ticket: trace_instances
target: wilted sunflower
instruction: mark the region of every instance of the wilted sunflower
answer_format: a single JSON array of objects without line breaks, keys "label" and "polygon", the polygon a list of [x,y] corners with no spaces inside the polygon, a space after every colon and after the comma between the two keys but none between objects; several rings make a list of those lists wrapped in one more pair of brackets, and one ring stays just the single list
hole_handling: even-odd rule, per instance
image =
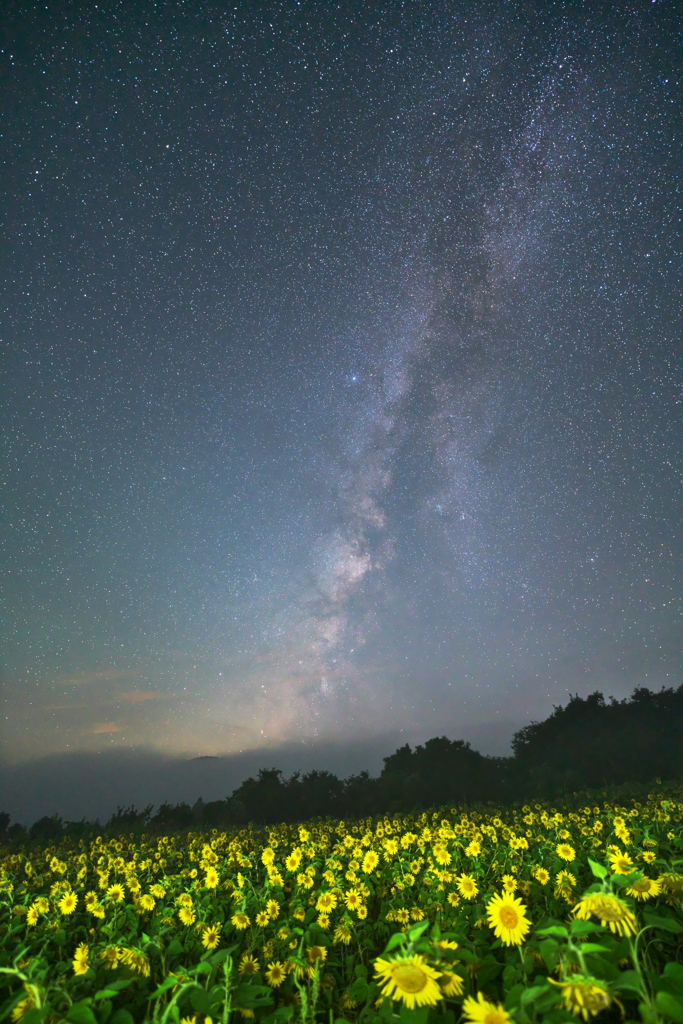
[{"label": "wilted sunflower", "polygon": [[612,1000],[602,981],[576,973],[564,981],[556,981],[549,978],[550,983],[560,988],[563,1002],[566,1010],[576,1016],[581,1016],[586,1021],[608,1008]]},{"label": "wilted sunflower", "polygon": [[424,962],[424,958],[418,954],[391,960],[380,958],[375,961],[375,975],[382,987],[382,995],[405,1003],[408,1009],[413,1009],[417,1006],[435,1006],[443,997],[438,981],[442,974]]},{"label": "wilted sunflower", "polygon": [[596,916],[602,925],[608,925],[611,931],[621,937],[635,935],[637,928],[635,916],[628,906],[618,897],[611,894],[597,893],[585,896],[574,908],[574,915],[581,920],[589,920],[591,916]]},{"label": "wilted sunflower", "polygon": [[442,975],[439,982],[443,994],[448,997],[458,996],[462,994],[464,985],[463,980],[459,975],[447,969],[442,969]]},{"label": "wilted sunflower", "polygon": [[645,901],[660,894],[661,888],[659,881],[645,876],[633,882],[630,887],[626,889],[627,894],[634,897],[639,900]]}]

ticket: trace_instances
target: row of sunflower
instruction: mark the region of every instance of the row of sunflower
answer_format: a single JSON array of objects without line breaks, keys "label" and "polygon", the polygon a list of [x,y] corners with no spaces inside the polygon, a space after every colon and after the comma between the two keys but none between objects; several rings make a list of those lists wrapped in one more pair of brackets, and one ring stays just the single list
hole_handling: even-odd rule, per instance
[{"label": "row of sunflower", "polygon": [[254,1019],[270,1024],[328,1019],[373,1024],[473,1021],[482,1024],[554,1022],[599,1016],[641,1018],[645,1024],[683,1023],[683,842],[681,793],[658,793],[642,802],[551,807],[539,804],[503,809],[444,809],[419,815],[169,836],[102,837],[6,852],[0,861],[0,1020],[116,1024]]}]

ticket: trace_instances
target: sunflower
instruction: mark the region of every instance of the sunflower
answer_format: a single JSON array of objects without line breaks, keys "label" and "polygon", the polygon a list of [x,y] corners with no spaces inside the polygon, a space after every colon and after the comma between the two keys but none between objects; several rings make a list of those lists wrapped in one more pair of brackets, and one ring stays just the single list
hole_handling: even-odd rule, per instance
[{"label": "sunflower", "polygon": [[324,892],[319,895],[315,905],[318,911],[326,912],[326,913],[336,908],[337,904],[337,896],[331,892]]},{"label": "sunflower", "polygon": [[221,924],[217,923],[206,927],[202,929],[202,945],[207,949],[214,949],[218,946],[220,939]]},{"label": "sunflower", "polygon": [[26,922],[27,926],[32,927],[36,925],[38,921],[40,916],[38,911],[35,905],[33,905],[28,908],[26,915]]},{"label": "sunflower", "polygon": [[558,857],[568,862],[572,862],[576,857],[575,848],[566,843],[557,844],[556,851]]},{"label": "sunflower", "polygon": [[645,901],[654,896],[660,895],[661,887],[660,882],[645,876],[633,882],[631,886],[626,890],[627,894],[634,897],[639,900]]},{"label": "sunflower", "polygon": [[512,1024],[512,1019],[508,1013],[501,1004],[493,1004],[486,999],[480,991],[476,1000],[470,995],[463,1001],[463,1012],[468,1020],[476,1024]]},{"label": "sunflower", "polygon": [[362,898],[360,892],[354,888],[350,888],[344,896],[344,901],[348,909],[355,910],[362,905]]},{"label": "sunflower", "polygon": [[113,902],[118,903],[123,902],[125,895],[125,891],[122,885],[118,883],[111,885],[107,890],[107,894]]},{"label": "sunflower", "polygon": [[271,919],[269,914],[265,911],[261,911],[256,914],[255,918],[255,922],[258,927],[264,928],[269,924]]},{"label": "sunflower", "polygon": [[550,978],[547,980],[552,984],[558,986],[561,990],[561,994],[565,1009],[575,1016],[581,1016],[585,1022],[595,1016],[608,1007],[612,1001],[609,993],[602,982],[596,979],[578,974],[574,974],[569,978],[562,981],[556,981]]},{"label": "sunflower", "polygon": [[73,963],[73,971],[76,976],[86,974],[89,968],[88,955],[88,946],[85,944],[80,944],[75,951],[72,963]]},{"label": "sunflower", "polygon": [[241,975],[255,975],[259,970],[259,963],[257,958],[251,954],[245,953],[241,958],[238,968],[238,973]]},{"label": "sunflower", "polygon": [[534,877],[541,885],[545,886],[549,882],[551,877],[549,872],[545,868],[538,866],[540,867],[535,868],[533,872]]},{"label": "sunflower", "polygon": [[437,983],[442,974],[424,962],[424,958],[418,954],[390,960],[379,958],[375,961],[375,975],[382,987],[382,995],[403,1002],[409,1010],[422,1006],[434,1006],[444,997]]},{"label": "sunflower", "polygon": [[341,943],[345,945],[349,945],[351,941],[352,935],[351,930],[345,924],[336,926],[333,937],[334,943]]},{"label": "sunflower", "polygon": [[515,898],[509,894],[505,893],[493,897],[487,905],[487,913],[489,926],[494,929],[495,935],[507,945],[521,945],[532,925],[525,915],[526,908],[519,898]]},{"label": "sunflower", "polygon": [[379,855],[373,850],[368,850],[365,854],[362,863],[362,870],[364,874],[369,874],[376,869],[379,862]]},{"label": "sunflower", "polygon": [[265,979],[268,985],[273,988],[277,988],[283,983],[286,978],[286,972],[283,963],[279,961],[275,961],[268,964],[265,974]]},{"label": "sunflower", "polygon": [[280,911],[280,907],[279,903],[275,900],[271,899],[266,903],[266,909],[271,919],[275,920],[278,916]]},{"label": "sunflower", "polygon": [[118,946],[114,945],[109,945],[104,950],[99,953],[99,958],[104,961],[104,966],[109,969],[117,969],[120,957],[120,950]]},{"label": "sunflower", "polygon": [[632,860],[628,854],[620,852],[614,852],[609,855],[611,871],[616,874],[623,875],[630,874],[634,869],[634,865]]},{"label": "sunflower", "polygon": [[231,922],[237,930],[245,930],[250,924],[250,920],[248,916],[242,912],[239,912],[232,915]]},{"label": "sunflower", "polygon": [[98,894],[94,891],[88,891],[85,896],[85,903],[86,909],[90,911],[95,906],[98,904]]},{"label": "sunflower", "polygon": [[70,891],[63,894],[63,895],[58,902],[58,907],[62,915],[70,915],[75,911],[78,901],[77,895]]},{"label": "sunflower", "polygon": [[597,893],[585,896],[574,908],[574,915],[581,920],[589,920],[591,916],[596,916],[602,925],[608,925],[612,932],[622,937],[636,934],[637,926],[635,916],[628,906],[618,897],[611,894]]},{"label": "sunflower", "polygon": [[448,997],[459,996],[463,993],[463,980],[459,975],[447,969],[443,969],[439,982],[443,995]]},{"label": "sunflower", "polygon": [[182,906],[178,912],[179,919],[183,925],[190,926],[194,923],[196,918],[195,911],[190,907]]},{"label": "sunflower", "polygon": [[468,899],[476,897],[479,891],[475,881],[471,876],[463,874],[456,881],[457,888],[461,896]]},{"label": "sunflower", "polygon": [[209,867],[206,872],[205,877],[204,884],[206,888],[214,889],[217,887],[219,880],[219,876],[215,868]]}]

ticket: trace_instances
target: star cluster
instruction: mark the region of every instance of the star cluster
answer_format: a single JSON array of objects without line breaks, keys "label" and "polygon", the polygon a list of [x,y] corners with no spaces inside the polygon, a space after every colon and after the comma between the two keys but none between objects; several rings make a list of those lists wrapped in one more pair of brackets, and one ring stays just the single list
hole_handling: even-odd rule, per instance
[{"label": "star cluster", "polygon": [[681,676],[682,491],[681,259],[682,73],[673,2],[610,5],[436,2],[322,5],[284,1],[227,6],[162,3],[13,6],[4,38],[3,401],[3,745],[8,758],[117,745],[206,754],[399,732],[412,740],[443,732],[468,738],[542,717],[571,692],[625,695],[637,685],[679,685]]}]

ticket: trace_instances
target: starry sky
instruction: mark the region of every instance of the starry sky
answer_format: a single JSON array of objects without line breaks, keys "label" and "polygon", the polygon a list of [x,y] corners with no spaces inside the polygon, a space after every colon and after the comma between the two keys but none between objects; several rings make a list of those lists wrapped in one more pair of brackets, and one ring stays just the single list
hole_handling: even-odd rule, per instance
[{"label": "starry sky", "polygon": [[683,461],[681,169],[683,153],[680,23],[673,0],[620,0],[614,3],[468,0],[321,3],[306,1],[48,3],[9,2],[2,25],[2,523],[2,756],[11,762],[67,752],[149,747],[168,755],[227,754],[294,743],[341,744],[397,734],[412,742],[445,733],[490,751],[574,693],[629,694],[634,687],[683,683],[681,502]]}]

